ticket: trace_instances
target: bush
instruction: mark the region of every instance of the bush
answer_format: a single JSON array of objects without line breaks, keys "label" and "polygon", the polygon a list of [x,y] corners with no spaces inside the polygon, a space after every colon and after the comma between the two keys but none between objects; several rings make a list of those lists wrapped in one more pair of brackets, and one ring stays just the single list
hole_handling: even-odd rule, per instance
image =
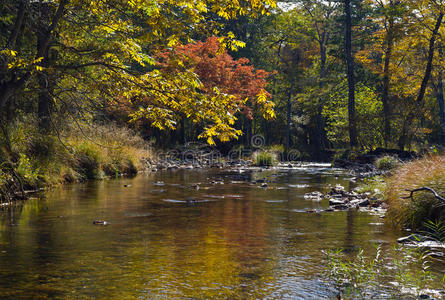
[{"label": "bush", "polygon": [[[69,143],[75,150],[75,159],[77,162],[78,172],[88,179],[99,179],[104,177],[104,175],[114,177],[118,174],[123,174],[132,175],[137,173],[137,171],[144,168],[143,160],[151,157],[151,153],[146,142],[139,136],[129,129],[117,127],[113,125],[97,126],[93,128],[89,128],[82,133],[75,131],[71,131]],[[94,141],[85,138],[89,136],[94,136]]]},{"label": "bush", "polygon": [[76,150],[75,155],[77,162],[76,166],[79,173],[86,179],[100,179],[104,176],[101,176],[101,169],[103,154],[101,150],[98,146],[90,142],[85,141],[78,146]]},{"label": "bush", "polygon": [[375,163],[377,169],[382,170],[392,170],[396,168],[399,164],[400,162],[398,158],[393,156],[384,156],[379,158],[378,158]]},{"label": "bush", "polygon": [[389,206],[388,215],[395,225],[415,229],[420,227],[427,220],[431,220],[435,221],[443,218],[445,210],[443,204],[438,201],[431,193],[422,191],[415,193],[412,198],[402,198],[410,195],[408,191],[422,187],[428,187],[432,188],[440,195],[445,196],[445,156],[434,155],[436,156],[430,156],[407,163],[402,167],[398,168],[391,177],[387,180],[387,199]]},{"label": "bush", "polygon": [[21,153],[17,167],[17,171],[18,175],[22,178],[23,182],[26,187],[36,187],[38,182],[39,176],[39,168],[33,166],[33,165],[30,160],[25,154]]},{"label": "bush", "polygon": [[254,160],[256,165],[259,166],[273,166],[276,162],[277,160],[275,154],[272,153],[267,151],[263,151],[259,152],[255,152],[254,155]]}]

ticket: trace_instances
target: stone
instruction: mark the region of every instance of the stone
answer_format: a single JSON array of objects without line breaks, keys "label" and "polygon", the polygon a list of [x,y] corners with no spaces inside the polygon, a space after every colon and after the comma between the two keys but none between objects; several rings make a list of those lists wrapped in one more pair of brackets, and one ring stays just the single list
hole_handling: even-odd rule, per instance
[{"label": "stone", "polygon": [[357,204],[361,207],[365,207],[369,206],[370,203],[368,199],[364,199],[366,200],[363,200]]},{"label": "stone", "polygon": [[108,222],[103,220],[96,220],[92,222],[94,223],[92,224],[97,225],[104,225],[102,226],[108,225]]},{"label": "stone", "polygon": [[416,234],[411,234],[411,235],[399,238],[397,241],[399,243],[403,243],[401,244],[408,243],[413,243],[422,242],[430,240],[428,237],[422,235]]},{"label": "stone", "polygon": [[343,205],[347,202],[343,200],[335,199],[331,198],[329,201],[329,204],[332,206],[339,205]]},{"label": "stone", "polygon": [[308,200],[317,201],[321,201],[323,198],[323,194],[320,192],[316,191],[316,192],[307,193],[304,195],[304,199]]}]

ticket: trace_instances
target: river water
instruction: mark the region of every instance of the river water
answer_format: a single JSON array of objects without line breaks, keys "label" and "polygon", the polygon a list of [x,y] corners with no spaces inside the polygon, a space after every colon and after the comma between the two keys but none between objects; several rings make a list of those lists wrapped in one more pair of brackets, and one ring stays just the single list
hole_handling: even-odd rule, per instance
[{"label": "river water", "polygon": [[[68,185],[47,192],[44,198],[28,200],[23,204],[3,209],[0,213],[0,297],[10,298],[127,299],[135,298],[152,299],[178,298],[185,299],[217,298],[222,299],[275,299],[282,298],[305,299],[335,299],[336,291],[323,277],[324,249],[344,248],[347,254],[355,255],[360,247],[370,251],[375,243],[393,246],[397,235],[387,226],[383,226],[383,220],[378,214],[356,211],[310,213],[306,211],[328,206],[328,199],[318,203],[302,198],[306,192],[325,190],[339,183],[349,189],[351,183],[348,173],[323,166],[307,166],[299,168],[256,171],[204,170],[181,170],[156,172],[135,177]],[[251,181],[263,179],[269,182],[267,188]],[[109,222],[107,226],[93,225],[95,219]]]}]

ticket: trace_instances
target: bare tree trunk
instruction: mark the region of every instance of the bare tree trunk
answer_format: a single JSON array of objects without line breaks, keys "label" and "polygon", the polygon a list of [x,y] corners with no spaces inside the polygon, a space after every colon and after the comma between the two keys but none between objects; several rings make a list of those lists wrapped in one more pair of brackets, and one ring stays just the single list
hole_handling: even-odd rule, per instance
[{"label": "bare tree trunk", "polygon": [[291,115],[291,111],[292,103],[291,103],[293,91],[294,89],[294,79],[291,79],[291,85],[288,96],[287,103],[287,115],[286,134],[286,143],[285,154],[287,155],[290,145],[290,133]]},{"label": "bare tree trunk", "polygon": [[431,73],[434,54],[434,47],[437,35],[441,25],[444,14],[444,13],[441,12],[438,17],[436,21],[436,24],[429,42],[429,47],[427,64],[424,76],[418,96],[416,100],[418,104],[422,102],[427,86]]},{"label": "bare tree trunk", "polygon": [[[317,127],[317,143],[320,149],[320,150],[325,149],[325,142],[324,144],[325,137],[324,124],[322,112],[323,110],[323,106],[321,97],[320,96],[318,100],[317,113],[317,121],[316,119]],[[319,87],[320,91],[322,90],[323,86],[323,81],[326,74],[326,48],[323,40],[319,40],[320,52],[320,57],[321,61],[319,79]]]},{"label": "bare tree trunk", "polygon": [[352,54],[352,30],[351,9],[351,5],[350,0],[345,0],[345,39],[345,45],[347,66],[348,92],[348,106],[349,128],[350,147],[353,148],[357,146],[356,116],[355,111],[355,93],[354,70],[354,60]]},{"label": "bare tree trunk", "polygon": [[45,69],[37,74],[39,87],[38,98],[38,124],[41,133],[46,134],[50,133],[51,125],[52,95],[51,95],[54,88],[54,84],[47,69],[50,65],[49,56],[49,43],[46,36],[49,28],[49,24],[50,8],[48,3],[40,3],[40,17],[37,46],[38,52],[42,52],[43,61],[39,64]]},{"label": "bare tree trunk", "polygon": [[391,114],[389,102],[390,74],[390,62],[392,53],[393,41],[393,30],[394,20],[392,16],[389,17],[387,36],[386,39],[386,46],[384,64],[383,92],[382,99],[383,104],[384,124],[384,137],[385,147],[387,148],[391,138],[390,116]]},{"label": "bare tree trunk", "polygon": [[[427,64],[424,75],[419,92],[415,102],[416,108],[417,110],[424,103],[422,103],[431,74],[434,55],[434,49],[437,36],[443,19],[444,13],[441,12],[438,17],[436,21],[435,27],[432,33],[429,44],[428,56],[427,60]],[[403,126],[402,134],[399,139],[398,145],[400,150],[404,150],[405,147],[408,140],[408,125]],[[411,111],[408,115],[406,120],[403,124],[411,124],[415,116],[415,112]]]},{"label": "bare tree trunk", "polygon": [[[441,145],[445,145],[445,117],[444,102],[443,81],[443,77],[442,66],[439,65],[438,76],[438,81],[436,98],[439,106],[440,128],[440,143]],[[443,52],[441,44],[439,44],[439,48],[438,48],[440,58],[444,57],[443,56]]]}]

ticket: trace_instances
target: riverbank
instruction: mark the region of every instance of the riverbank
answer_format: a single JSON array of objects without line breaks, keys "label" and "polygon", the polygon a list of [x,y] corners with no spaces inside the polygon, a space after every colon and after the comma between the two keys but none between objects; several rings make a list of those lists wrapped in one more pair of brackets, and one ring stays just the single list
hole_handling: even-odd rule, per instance
[{"label": "riverbank", "polygon": [[423,228],[423,223],[430,220],[435,221],[442,221],[445,214],[445,200],[441,197],[445,195],[445,154],[439,155],[429,155],[419,159],[406,163],[395,169],[393,173],[386,181],[386,191],[387,201],[390,207],[389,216],[395,226],[417,230]]},{"label": "riverbank", "polygon": [[396,155],[386,155],[376,158],[371,155],[365,155],[365,158],[369,157],[375,161],[371,164],[369,160],[362,163],[356,161],[348,161],[340,160],[335,162],[334,165],[348,169],[357,174],[357,178],[364,178],[358,188],[363,192],[370,192],[377,191],[380,195],[381,200],[388,209],[388,219],[392,225],[401,229],[419,230],[423,229],[423,223],[430,221],[436,222],[442,220],[445,214],[444,204],[445,200],[445,154],[425,154],[422,157],[405,152],[403,157]]},{"label": "riverbank", "polygon": [[13,200],[26,198],[28,193],[65,183],[81,182],[89,180],[101,179],[126,175],[133,175],[140,171],[148,169],[148,163],[154,156],[149,144],[131,130],[113,125],[100,125],[92,127],[79,127],[69,126],[57,135],[43,135],[36,130],[28,123],[21,123],[13,130],[9,130],[9,136],[3,135],[0,144],[0,203],[9,202]]}]

